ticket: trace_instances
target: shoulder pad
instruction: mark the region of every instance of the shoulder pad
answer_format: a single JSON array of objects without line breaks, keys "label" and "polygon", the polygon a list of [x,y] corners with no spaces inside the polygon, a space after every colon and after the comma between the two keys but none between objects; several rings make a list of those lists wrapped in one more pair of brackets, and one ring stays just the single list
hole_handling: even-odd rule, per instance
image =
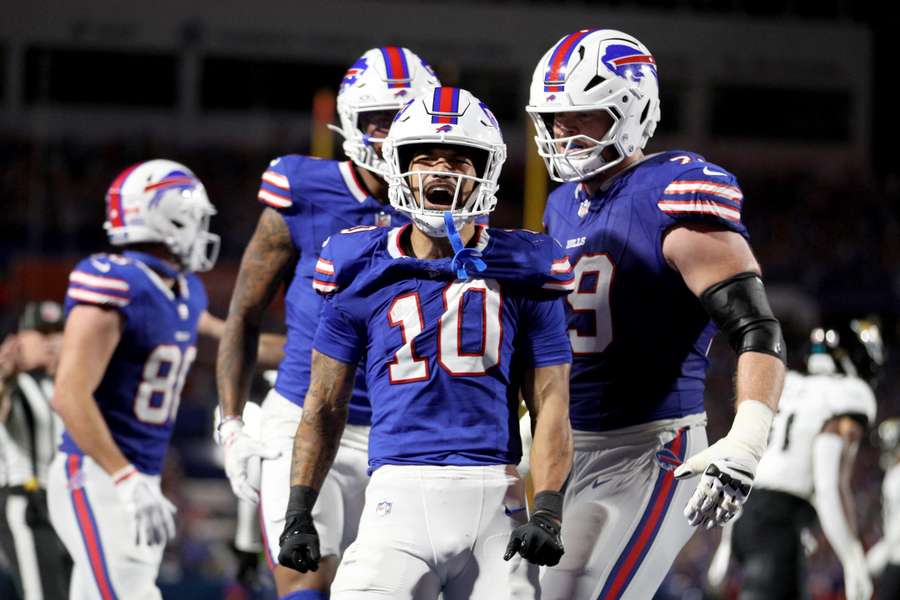
[{"label": "shoulder pad", "polygon": [[325,240],[319,257],[316,264],[312,287],[321,294],[335,293],[351,283],[368,262],[373,253],[384,241],[391,229],[374,226],[363,225],[344,229]]},{"label": "shoulder pad", "polygon": [[487,268],[483,276],[518,285],[530,287],[537,287],[566,294],[574,290],[574,275],[568,258],[560,244],[549,235],[523,229],[488,229],[486,233],[490,236],[492,242],[484,256]]},{"label": "shoulder pad", "polygon": [[274,159],[270,162],[268,167],[261,177],[261,182],[257,197],[260,202],[275,209],[282,210],[292,207],[294,203],[293,189],[296,185],[295,178],[308,158],[302,155],[291,154],[282,156]]},{"label": "shoulder pad", "polygon": [[877,401],[869,385],[857,377],[838,376],[840,377],[830,377],[829,396],[829,407],[832,415],[853,414],[865,415],[870,427],[874,422],[877,410]]},{"label": "shoulder pad", "polygon": [[689,220],[701,220],[719,222],[730,229],[745,231],[741,222],[743,195],[736,178],[732,173],[717,165],[700,160],[692,160],[683,163],[675,159],[688,158],[688,154],[672,156],[669,161],[676,160],[676,163],[667,163],[668,167],[656,184],[663,188],[657,200],[657,208],[676,221]]},{"label": "shoulder pad", "polygon": [[79,262],[70,274],[66,296],[67,305],[81,303],[117,307],[124,307],[129,304],[138,285],[139,270],[129,258],[115,254],[95,254]]}]

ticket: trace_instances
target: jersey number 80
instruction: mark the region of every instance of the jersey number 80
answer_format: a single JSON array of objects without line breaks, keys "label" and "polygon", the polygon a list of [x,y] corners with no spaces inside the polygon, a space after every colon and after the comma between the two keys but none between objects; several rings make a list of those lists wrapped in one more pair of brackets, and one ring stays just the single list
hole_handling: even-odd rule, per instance
[{"label": "jersey number 80", "polygon": [[137,389],[134,405],[134,413],[141,422],[157,425],[162,425],[174,419],[177,413],[182,389],[185,383],[187,373],[196,355],[196,347],[190,346],[183,353],[177,345],[166,344],[156,347],[147,359],[143,371],[143,378]]}]

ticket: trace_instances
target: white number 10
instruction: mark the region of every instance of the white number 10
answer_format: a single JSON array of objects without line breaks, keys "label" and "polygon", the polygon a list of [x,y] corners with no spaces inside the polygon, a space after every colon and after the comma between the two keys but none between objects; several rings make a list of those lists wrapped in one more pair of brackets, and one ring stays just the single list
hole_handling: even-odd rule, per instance
[{"label": "white number 10", "polygon": [[[440,318],[438,333],[438,362],[444,370],[454,376],[481,375],[499,363],[500,348],[502,337],[500,288],[496,280],[474,280],[465,282],[456,281],[447,286],[443,293],[444,311]],[[394,384],[427,380],[430,376],[429,360],[417,356],[414,349],[415,338],[422,332],[425,326],[419,295],[415,292],[396,297],[388,311],[389,324],[393,327],[400,326],[403,344],[396,352],[393,359],[388,365],[390,382]],[[479,352],[463,352],[462,347],[463,304],[467,294],[481,294],[481,326],[482,336]]]}]

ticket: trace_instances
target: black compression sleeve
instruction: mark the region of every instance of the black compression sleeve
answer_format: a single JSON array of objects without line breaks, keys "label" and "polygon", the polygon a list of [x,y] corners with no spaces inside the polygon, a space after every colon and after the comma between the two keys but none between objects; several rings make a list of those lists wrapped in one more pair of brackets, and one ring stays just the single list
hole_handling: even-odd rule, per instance
[{"label": "black compression sleeve", "polygon": [[700,301],[714,323],[728,336],[729,342],[737,354],[749,351],[766,353],[785,361],[786,351],[780,325],[771,310],[761,278],[756,273],[747,272],[737,274],[710,287],[700,295]]}]

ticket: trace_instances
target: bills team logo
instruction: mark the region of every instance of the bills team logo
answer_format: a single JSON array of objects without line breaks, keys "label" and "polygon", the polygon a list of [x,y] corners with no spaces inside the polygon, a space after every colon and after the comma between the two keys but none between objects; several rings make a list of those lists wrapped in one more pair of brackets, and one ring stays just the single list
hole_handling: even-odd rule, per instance
[{"label": "bills team logo", "polygon": [[664,448],[656,452],[656,459],[659,465],[663,470],[672,471],[679,467],[683,463],[672,451],[667,448]]},{"label": "bills team logo", "polygon": [[192,175],[182,171],[172,171],[160,180],[154,183],[149,184],[144,187],[144,192],[155,192],[153,197],[149,203],[149,208],[155,208],[159,203],[166,192],[171,189],[179,189],[184,190],[199,187],[199,181],[195,179]]},{"label": "bills team logo", "polygon": [[446,124],[448,125],[443,125],[437,128],[436,127],[436,132],[441,133],[446,133],[451,131],[452,129],[452,125]]},{"label": "bills team logo", "polygon": [[634,81],[640,81],[648,72],[658,79],[656,63],[652,55],[646,53],[638,47],[621,41],[617,41],[606,46],[600,60],[605,67],[620,77]]},{"label": "bills team logo", "polygon": [[342,91],[347,87],[352,86],[365,71],[368,67],[366,57],[361,57],[347,70],[340,84],[340,90]]}]

